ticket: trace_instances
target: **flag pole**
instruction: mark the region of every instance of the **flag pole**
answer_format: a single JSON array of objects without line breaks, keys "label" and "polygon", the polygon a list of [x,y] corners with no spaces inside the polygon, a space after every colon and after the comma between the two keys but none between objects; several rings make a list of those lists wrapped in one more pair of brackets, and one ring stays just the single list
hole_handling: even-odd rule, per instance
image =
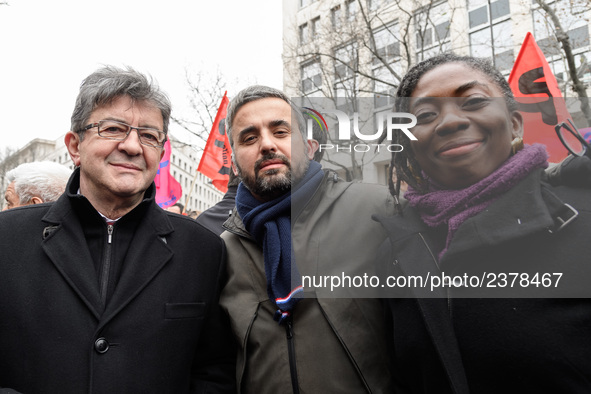
[{"label": "flag pole", "polygon": [[[197,177],[199,173],[200,172],[196,170],[195,173],[195,175],[192,182],[191,187],[188,193],[185,198],[185,205],[184,203],[183,213],[185,213],[186,209],[186,208],[188,205],[189,199],[194,189],[197,179]],[[201,213],[200,211],[197,212]]]}]

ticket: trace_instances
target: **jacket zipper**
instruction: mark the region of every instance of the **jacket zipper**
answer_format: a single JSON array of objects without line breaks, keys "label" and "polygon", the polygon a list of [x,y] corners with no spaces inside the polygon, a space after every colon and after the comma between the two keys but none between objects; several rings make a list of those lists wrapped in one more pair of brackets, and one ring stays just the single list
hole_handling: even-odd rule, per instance
[{"label": "jacket zipper", "polygon": [[290,316],[285,324],[285,327],[287,340],[289,363],[291,378],[293,393],[295,394],[299,394],[299,390],[297,368],[295,356],[295,348],[293,328],[293,321]]},{"label": "jacket zipper", "polygon": [[105,248],[105,252],[102,270],[101,275],[101,285],[100,290],[103,306],[106,306],[107,291],[109,278],[110,269],[111,261],[112,237],[114,226],[111,224],[107,224],[107,243]]}]

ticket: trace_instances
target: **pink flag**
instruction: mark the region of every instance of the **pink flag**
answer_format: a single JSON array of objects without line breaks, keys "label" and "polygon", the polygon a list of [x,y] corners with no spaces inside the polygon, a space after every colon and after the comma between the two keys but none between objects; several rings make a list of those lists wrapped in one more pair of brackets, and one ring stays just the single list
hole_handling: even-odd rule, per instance
[{"label": "pink flag", "polygon": [[165,152],[154,180],[156,187],[156,203],[162,208],[167,208],[175,204],[179,200],[182,195],[182,188],[180,184],[170,173],[170,165],[171,149],[170,140],[167,140],[164,146]]}]

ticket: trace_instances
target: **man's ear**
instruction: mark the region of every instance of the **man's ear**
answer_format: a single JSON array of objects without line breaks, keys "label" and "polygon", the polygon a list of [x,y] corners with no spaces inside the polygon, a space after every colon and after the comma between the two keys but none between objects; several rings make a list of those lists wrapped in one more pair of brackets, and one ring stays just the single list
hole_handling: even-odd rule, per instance
[{"label": "man's ear", "polygon": [[518,111],[514,111],[512,114],[511,123],[512,121],[512,137],[515,138],[522,138],[523,136],[523,129],[524,123],[522,114]]},{"label": "man's ear", "polygon": [[307,150],[306,154],[309,159],[313,160],[315,153],[319,148],[319,144],[317,140],[311,139],[310,139],[306,141],[306,146]]},{"label": "man's ear", "polygon": [[80,164],[80,145],[81,141],[80,139],[80,135],[71,131],[65,134],[64,140],[66,147],[75,166],[78,167]]},{"label": "man's ear", "polygon": [[30,204],[38,204],[43,203],[43,201],[40,197],[34,196],[36,197],[32,197],[30,201]]},{"label": "man's ear", "polygon": [[232,160],[231,163],[231,167],[233,172],[235,176],[239,176],[239,173],[237,168],[234,162],[234,160]]}]

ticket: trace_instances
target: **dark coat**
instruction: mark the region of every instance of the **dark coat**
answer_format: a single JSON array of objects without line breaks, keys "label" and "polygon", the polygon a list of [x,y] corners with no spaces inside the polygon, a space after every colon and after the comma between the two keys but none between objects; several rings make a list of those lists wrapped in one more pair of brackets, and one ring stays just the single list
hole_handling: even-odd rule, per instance
[{"label": "dark coat", "polygon": [[143,393],[234,392],[235,352],[228,337],[228,327],[218,307],[219,286],[224,270],[225,250],[219,237],[188,218],[166,212],[155,204],[153,184],[146,194],[151,196],[140,204],[146,212],[140,219],[125,257],[117,285],[105,308],[102,304],[95,267],[79,220],[73,210],[73,200],[85,198],[71,193],[62,195],[57,202],[14,209],[0,213],[0,386],[28,393]]},{"label": "dark coat", "polygon": [[[381,218],[381,222],[390,234],[389,240],[381,249],[388,275],[437,275],[443,272],[450,276],[464,275],[485,277],[484,286],[476,289],[468,287],[437,289],[415,287],[393,291],[387,301],[390,308],[397,377],[401,393],[574,393],[591,392],[591,299],[591,241],[591,190],[552,187],[541,181],[541,173],[535,172],[485,210],[461,225],[442,260],[437,259],[443,234],[427,227],[413,208],[407,207],[402,217]],[[499,287],[502,273],[527,273],[533,282],[521,282],[521,275],[512,286]],[[547,288],[533,280],[535,273],[562,273],[556,288],[557,276],[552,276],[552,286]],[[576,215],[566,203],[578,211]]]},{"label": "dark coat", "polygon": [[227,191],[223,197],[222,200],[210,208],[201,213],[195,220],[203,226],[220,235],[224,232],[223,224],[230,216],[235,206],[235,199],[237,191],[237,186],[229,186]]}]

